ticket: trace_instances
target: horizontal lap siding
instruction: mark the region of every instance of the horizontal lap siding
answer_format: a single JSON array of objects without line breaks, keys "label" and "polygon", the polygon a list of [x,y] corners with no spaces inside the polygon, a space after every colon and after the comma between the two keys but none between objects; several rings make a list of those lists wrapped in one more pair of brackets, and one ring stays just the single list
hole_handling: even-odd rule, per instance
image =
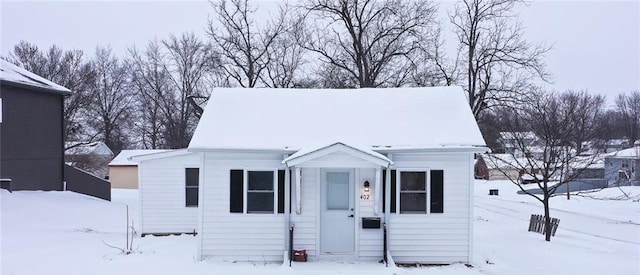
[{"label": "horizontal lap siding", "polygon": [[296,215],[295,196],[295,180],[293,185],[292,192],[294,193],[292,207],[291,222],[295,224],[294,235],[294,250],[305,249],[310,260],[316,260],[316,254],[318,242],[317,237],[317,221],[316,217],[319,204],[317,198],[318,198],[319,186],[318,169],[312,168],[302,168],[301,198],[301,213]]},{"label": "horizontal lap siding", "polygon": [[389,224],[389,242],[391,254],[395,261],[401,263],[444,263],[467,262],[469,258],[470,240],[470,218],[471,208],[469,199],[471,179],[471,170],[470,163],[471,153],[450,153],[440,154],[393,154],[393,160],[397,169],[406,168],[428,168],[434,170],[444,170],[444,214],[391,214]]},{"label": "horizontal lap siding", "polygon": [[198,211],[197,207],[185,207],[185,173],[184,169],[187,167],[200,167],[199,158],[197,154],[193,153],[191,154],[144,161],[139,164],[140,180],[141,178],[140,188],[142,228],[141,233],[190,233],[196,231],[198,219],[197,215]]},{"label": "horizontal lap siding", "polygon": [[206,152],[205,157],[205,166],[202,195],[202,231],[199,235],[201,239],[201,255],[205,258],[224,260],[260,262],[271,262],[282,261],[284,256],[284,214],[253,214],[229,213],[229,199],[230,193],[229,186],[230,178],[229,174],[231,169],[250,169],[254,168],[267,169],[284,169],[281,164],[283,154],[259,153],[220,153]]},{"label": "horizontal lap siding", "polygon": [[[359,177],[356,181],[356,200],[358,203],[358,212],[356,215],[357,220],[356,224],[358,232],[357,236],[358,238],[358,255],[360,260],[365,261],[378,261],[382,259],[383,243],[383,237],[382,228],[378,229],[362,229],[362,217],[383,217],[382,213],[375,215],[375,169],[359,169],[357,173]],[[364,181],[369,181],[370,184],[369,199],[363,200],[360,196],[364,194],[362,185]]]}]

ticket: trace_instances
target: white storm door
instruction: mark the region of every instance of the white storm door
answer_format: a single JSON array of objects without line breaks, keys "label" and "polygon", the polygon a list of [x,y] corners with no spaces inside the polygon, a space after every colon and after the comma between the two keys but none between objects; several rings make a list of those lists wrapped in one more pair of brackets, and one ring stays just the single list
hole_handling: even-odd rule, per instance
[{"label": "white storm door", "polygon": [[322,184],[320,216],[320,252],[327,254],[353,254],[355,250],[355,229],[354,206],[354,174],[352,170],[327,170],[322,172]]}]

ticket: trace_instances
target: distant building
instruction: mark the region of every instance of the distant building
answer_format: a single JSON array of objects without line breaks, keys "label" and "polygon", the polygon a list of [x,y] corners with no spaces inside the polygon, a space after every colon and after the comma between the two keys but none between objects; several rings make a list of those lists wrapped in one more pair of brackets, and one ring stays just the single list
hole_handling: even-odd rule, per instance
[{"label": "distant building", "polygon": [[608,186],[640,185],[640,146],[636,146],[608,154],[605,158],[605,180]]},{"label": "distant building", "polygon": [[108,163],[113,159],[114,155],[111,149],[102,141],[88,142],[80,142],[74,141],[74,142],[65,142],[65,159],[66,163],[90,173],[98,177],[103,178],[108,177]]},{"label": "distant building", "polygon": [[510,154],[518,158],[525,157],[527,152],[523,152],[523,148],[529,148],[534,146],[538,140],[537,136],[532,132],[500,132],[500,136],[498,140],[502,147],[505,153]]},{"label": "distant building", "polygon": [[108,165],[109,180],[111,183],[111,188],[130,189],[138,189],[138,162],[128,159],[132,157],[165,152],[172,150],[122,150]]}]

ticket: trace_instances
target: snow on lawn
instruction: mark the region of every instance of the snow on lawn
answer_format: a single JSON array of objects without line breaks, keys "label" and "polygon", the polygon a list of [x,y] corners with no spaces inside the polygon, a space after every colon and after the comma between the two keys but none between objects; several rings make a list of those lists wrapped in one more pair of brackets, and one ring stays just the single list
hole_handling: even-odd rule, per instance
[{"label": "snow on lawn", "polygon": [[[602,200],[624,194],[618,189],[609,189],[593,194],[597,199],[573,197],[568,201],[562,197],[554,198],[551,203],[553,217],[561,218],[560,227],[551,242],[545,242],[542,235],[526,231],[530,214],[543,212],[540,204],[528,196],[516,194],[517,188],[508,182],[496,181],[477,181],[475,194],[474,253],[475,260],[471,269],[461,264],[415,268],[386,268],[380,263],[320,262],[296,263],[290,268],[275,264],[218,262],[209,260],[197,261],[195,255],[196,238],[189,236],[153,237],[135,238],[134,243],[137,253],[123,256],[116,250],[105,245],[103,241],[114,246],[125,247],[125,204],[129,205],[131,218],[138,220],[137,190],[113,190],[113,203],[69,192],[24,191],[11,193],[0,189],[0,246],[1,274],[10,274],[186,274],[407,274],[604,274],[640,274],[640,187],[629,187],[622,189],[633,198],[624,200]],[[499,189],[500,196],[488,196],[488,189]]]}]

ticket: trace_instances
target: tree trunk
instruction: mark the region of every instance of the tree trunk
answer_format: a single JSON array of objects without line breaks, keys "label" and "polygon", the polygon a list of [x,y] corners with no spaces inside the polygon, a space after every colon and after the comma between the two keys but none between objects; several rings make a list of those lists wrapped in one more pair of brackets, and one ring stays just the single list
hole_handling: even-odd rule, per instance
[{"label": "tree trunk", "polygon": [[549,204],[549,197],[545,195],[545,197],[543,201],[545,216],[544,215],[545,229],[545,240],[550,242],[551,238],[551,222]]}]

